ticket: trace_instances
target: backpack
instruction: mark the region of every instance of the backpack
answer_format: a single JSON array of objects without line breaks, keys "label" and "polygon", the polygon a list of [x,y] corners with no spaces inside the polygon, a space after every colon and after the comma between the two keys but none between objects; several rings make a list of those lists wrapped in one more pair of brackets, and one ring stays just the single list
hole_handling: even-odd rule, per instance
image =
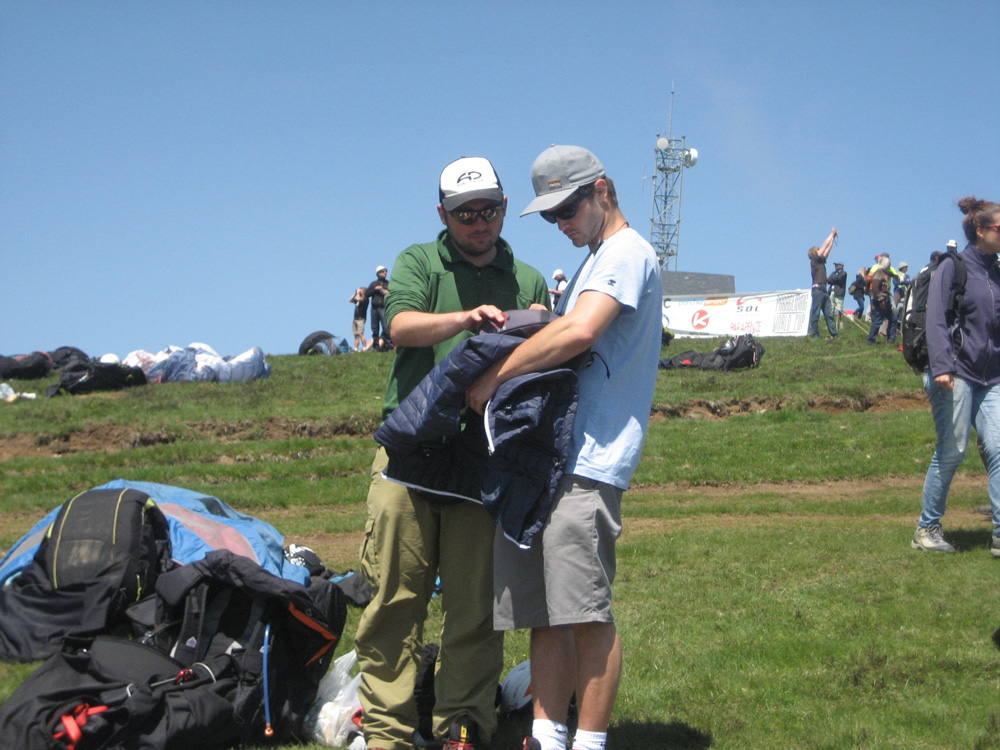
[{"label": "backpack", "polygon": [[64,392],[71,395],[84,394],[100,391],[113,391],[147,383],[146,375],[141,368],[111,363],[104,363],[92,360],[84,361],[72,360],[61,369],[59,382],[48,387],[45,392],[45,397],[53,397]]},{"label": "backpack", "polygon": [[9,746],[30,750],[205,750],[241,743],[259,745],[272,741],[306,740],[302,721],[315,698],[320,680],[329,666],[346,620],[346,604],[338,586],[317,578],[308,587],[272,575],[248,558],[218,549],[203,559],[163,574],[157,581],[156,594],[129,608],[139,639],[106,636],[66,641],[62,651],[47,659],[0,707],[0,735]]},{"label": "backpack", "polygon": [[884,270],[879,268],[872,273],[870,273],[868,278],[869,284],[869,293],[873,304],[888,299],[890,290],[889,274]]},{"label": "backpack", "polygon": [[765,351],[763,345],[751,334],[742,334],[731,338],[712,352],[702,353],[695,351],[687,351],[666,359],[660,360],[659,369],[691,368],[705,370],[724,371],[757,367]]},{"label": "backpack", "polygon": [[37,351],[30,354],[11,357],[0,356],[0,379],[39,379],[47,377],[53,369],[54,364],[52,359],[48,353],[41,351]]},{"label": "backpack", "polygon": [[345,354],[350,352],[350,348],[345,339],[341,339],[339,343],[334,335],[325,331],[316,331],[305,338],[300,345],[298,352],[299,355],[328,355]]},{"label": "backpack", "polygon": [[716,349],[715,353],[723,358],[724,363],[721,369],[728,370],[757,367],[764,353],[764,346],[751,334],[743,334],[732,338]]},{"label": "backpack", "polygon": [[127,606],[153,592],[155,582],[173,563],[167,518],[145,492],[125,488],[90,490],[70,499],[38,527],[32,538],[39,539],[20,569],[7,577],[0,591],[0,658],[24,661],[43,660],[59,648],[64,637],[86,637],[128,630]]},{"label": "backpack", "polygon": [[71,589],[104,580],[113,591],[107,620],[111,625],[121,619],[129,605],[152,593],[157,577],[171,567],[171,550],[168,524],[164,515],[148,495],[133,489],[99,489],[83,492],[63,504],[36,551],[34,558],[54,590]]},{"label": "backpack", "polygon": [[967,276],[967,271],[964,259],[954,251],[950,250],[939,258],[936,264],[926,266],[918,272],[903,297],[903,311],[901,321],[902,350],[904,359],[918,375],[928,368],[929,362],[926,334],[926,317],[930,282],[934,273],[945,259],[950,258],[954,261],[954,276],[950,289],[945,318],[953,339],[956,335],[958,314],[962,304]]}]

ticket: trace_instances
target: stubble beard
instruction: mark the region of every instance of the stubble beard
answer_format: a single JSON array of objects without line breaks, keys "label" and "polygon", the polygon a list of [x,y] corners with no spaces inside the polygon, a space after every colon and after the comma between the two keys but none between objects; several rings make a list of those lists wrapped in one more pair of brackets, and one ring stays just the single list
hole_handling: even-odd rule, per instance
[{"label": "stubble beard", "polygon": [[486,255],[493,251],[496,247],[497,241],[493,241],[488,245],[484,247],[480,244],[471,244],[459,241],[453,237],[452,239],[457,249],[464,255],[471,257],[481,257]]}]

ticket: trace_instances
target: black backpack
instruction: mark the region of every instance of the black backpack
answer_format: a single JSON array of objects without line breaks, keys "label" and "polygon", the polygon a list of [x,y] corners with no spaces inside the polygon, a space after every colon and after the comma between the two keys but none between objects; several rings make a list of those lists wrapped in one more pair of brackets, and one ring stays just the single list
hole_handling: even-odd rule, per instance
[{"label": "black backpack", "polygon": [[71,395],[84,394],[100,391],[113,391],[148,383],[145,374],[141,368],[111,363],[104,363],[92,360],[72,360],[61,369],[59,382],[46,388],[45,397],[53,397],[64,392]]},{"label": "black backpack", "polygon": [[0,658],[27,661],[45,658],[59,648],[64,637],[86,637],[128,629],[127,606],[152,593],[156,579],[172,566],[168,521],[148,495],[133,489],[102,489],[84,492],[65,502],[45,532],[31,563],[0,590]]},{"label": "black backpack", "polygon": [[724,365],[720,369],[727,370],[757,367],[765,351],[762,343],[756,339],[753,335],[748,333],[739,335],[730,339],[715,350],[715,354],[723,358]]},{"label": "black backpack", "polygon": [[742,334],[731,338],[712,352],[702,353],[695,351],[686,351],[672,357],[660,360],[659,369],[668,369],[690,368],[703,370],[724,371],[758,367],[765,350],[763,344],[751,334]]},{"label": "black backpack", "polygon": [[47,377],[53,369],[53,361],[47,352],[37,351],[30,354],[12,357],[0,356],[0,379],[39,379]]},{"label": "black backpack", "polygon": [[81,493],[63,504],[40,544],[34,558],[54,590],[67,590],[105,580],[113,590],[107,621],[112,624],[121,619],[129,605],[152,593],[157,576],[171,568],[171,551],[168,522],[149,495],[134,489],[96,489]]},{"label": "black backpack", "polygon": [[339,587],[318,577],[308,587],[272,575],[255,562],[225,550],[215,550],[199,561],[162,574],[156,584],[156,595],[129,609],[136,628],[137,639],[104,636],[83,640],[68,640],[63,650],[45,661],[0,708],[0,734],[6,746],[30,750],[206,750],[234,745],[308,739],[302,723],[316,696],[319,683],[329,665],[346,621],[346,603]]},{"label": "black backpack", "polygon": [[[904,295],[901,322],[902,351],[904,359],[918,375],[928,368],[929,360],[926,333],[926,322],[929,287],[932,276],[945,260],[949,258],[954,261],[954,277],[950,288],[948,304],[945,315],[947,324],[954,340],[958,332],[957,328],[958,316],[964,297],[967,274],[965,261],[956,251],[949,250],[939,258],[937,263],[925,267],[918,272]],[[956,345],[960,345],[960,341],[956,341]]]}]

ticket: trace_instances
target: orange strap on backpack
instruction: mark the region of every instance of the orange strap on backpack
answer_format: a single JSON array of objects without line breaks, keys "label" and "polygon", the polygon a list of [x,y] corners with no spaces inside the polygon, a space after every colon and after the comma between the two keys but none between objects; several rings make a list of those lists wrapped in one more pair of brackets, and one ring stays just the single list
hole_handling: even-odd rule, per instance
[{"label": "orange strap on backpack", "polygon": [[88,704],[82,704],[73,711],[62,716],[61,721],[64,731],[58,732],[53,735],[53,739],[63,740],[69,750],[75,750],[77,744],[83,736],[80,728],[86,724],[89,717],[108,710],[108,706],[96,706],[92,707]]}]

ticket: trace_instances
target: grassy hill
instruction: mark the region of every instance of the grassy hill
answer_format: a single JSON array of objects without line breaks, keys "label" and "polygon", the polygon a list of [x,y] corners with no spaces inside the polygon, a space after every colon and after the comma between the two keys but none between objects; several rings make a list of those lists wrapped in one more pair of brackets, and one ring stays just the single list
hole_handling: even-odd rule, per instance
[{"label": "grassy hill", "polygon": [[[997,563],[988,554],[990,524],[973,509],[986,500],[984,470],[975,456],[963,465],[952,491],[944,527],[959,554],[941,557],[909,550],[922,482],[934,445],[933,424],[918,380],[888,343],[866,346],[863,331],[849,326],[840,340],[767,339],[760,369],[738,372],[660,371],[644,458],[624,501],[625,531],[620,542],[616,613],[625,647],[625,669],[611,737],[618,748],[1000,748],[1000,657],[989,638],[999,624]],[[83,490],[118,477],[177,485],[212,495],[276,525],[288,540],[311,546],[335,570],[357,566],[373,441],[391,353],[331,357],[269,357],[274,372],[268,381],[228,384],[163,384],[110,393],[0,404],[0,549],[6,549],[46,511]],[[495,747],[517,747],[528,725],[522,717],[503,718]],[[30,666],[0,664],[0,701],[30,672]],[[505,641],[508,668],[527,657],[527,635],[515,632]],[[719,341],[675,341],[664,356],[686,349],[709,351]],[[45,382],[14,382],[16,390],[44,391]],[[355,609],[340,652],[351,647]],[[440,612],[426,631],[434,638]]]}]

